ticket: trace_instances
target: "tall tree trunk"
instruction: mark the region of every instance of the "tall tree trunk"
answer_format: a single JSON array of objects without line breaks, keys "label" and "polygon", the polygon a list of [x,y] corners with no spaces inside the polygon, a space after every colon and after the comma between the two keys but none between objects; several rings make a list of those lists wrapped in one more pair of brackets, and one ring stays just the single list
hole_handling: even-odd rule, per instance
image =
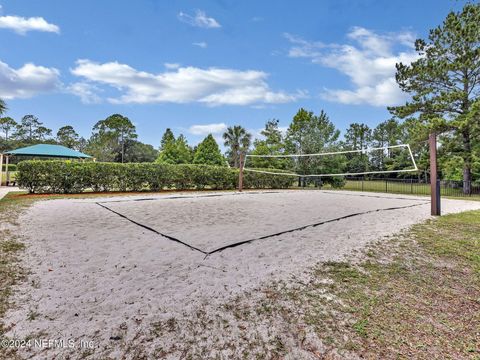
[{"label": "tall tree trunk", "polygon": [[124,134],[122,131],[121,136],[121,162],[123,165],[124,161]]},{"label": "tall tree trunk", "polygon": [[237,146],[235,145],[232,150],[233,150],[232,152],[233,154],[234,168],[239,168],[239,156],[240,151],[239,146]]},{"label": "tall tree trunk", "polygon": [[[472,153],[470,136],[470,132],[468,126],[462,131],[464,152],[463,153],[464,166],[463,167],[463,194],[471,194],[471,182],[472,178],[471,173],[471,163]],[[464,114],[467,114],[470,109],[470,102],[468,96],[470,90],[468,73],[468,69],[463,69],[463,87],[464,97],[462,103],[462,110]]]},{"label": "tall tree trunk", "polygon": [[468,130],[465,130],[462,132],[464,148],[463,158],[464,162],[463,171],[463,194],[471,194],[471,183],[472,179],[471,168],[471,158],[472,154],[471,147],[470,134]]}]

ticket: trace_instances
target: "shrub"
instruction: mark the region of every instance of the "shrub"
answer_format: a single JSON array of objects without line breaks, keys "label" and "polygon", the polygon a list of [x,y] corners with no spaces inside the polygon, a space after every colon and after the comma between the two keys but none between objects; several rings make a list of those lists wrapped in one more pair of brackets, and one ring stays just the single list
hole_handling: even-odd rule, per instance
[{"label": "shrub", "polygon": [[338,176],[336,177],[328,178],[326,182],[327,183],[328,183],[334,188],[335,188],[339,189],[344,187],[346,183],[346,181],[344,177],[340,177]]},{"label": "shrub", "polygon": [[[100,192],[117,191],[157,191],[168,188],[181,190],[190,189],[203,189],[207,188],[216,190],[233,189],[238,185],[238,169],[210,165],[143,163],[129,163],[125,164],[115,163],[64,161],[46,161],[33,160],[21,162],[18,166],[19,173],[17,178],[19,186],[26,188],[32,193],[77,193],[89,189]],[[295,179],[289,176],[244,172],[244,188],[287,188],[291,186]]]},{"label": "shrub", "polygon": [[[299,178],[295,176],[277,175],[248,171],[244,171],[244,188],[253,188],[258,189],[267,188],[278,189],[291,187],[294,182]],[[264,169],[267,171],[272,171],[272,169]],[[255,170],[261,170],[260,168]],[[238,175],[236,177],[238,180]]]},{"label": "shrub", "polygon": [[[13,172],[17,171],[17,165],[15,164],[9,164],[8,166],[8,170],[9,172]],[[6,168],[7,168],[6,164],[3,164],[2,167],[2,172],[6,172]]]}]

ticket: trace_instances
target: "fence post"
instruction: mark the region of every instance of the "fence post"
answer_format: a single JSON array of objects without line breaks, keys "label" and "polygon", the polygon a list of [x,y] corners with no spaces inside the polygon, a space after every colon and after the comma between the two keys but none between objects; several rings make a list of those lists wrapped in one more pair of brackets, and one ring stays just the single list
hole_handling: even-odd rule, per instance
[{"label": "fence post", "polygon": [[0,188],[2,185],[2,181],[3,179],[2,180],[3,170],[3,157],[4,157],[3,153],[0,153]]},{"label": "fence post", "polygon": [[385,182],[385,192],[388,193],[388,179],[386,179]]},{"label": "fence post", "polygon": [[364,178],[362,178],[362,193],[364,190]]},{"label": "fence post", "polygon": [[413,179],[410,179],[411,185],[411,194],[413,194]]},{"label": "fence post", "polygon": [[441,204],[440,200],[441,196],[441,180],[439,179],[437,179],[437,183],[436,190],[437,190],[436,197],[438,199],[437,202],[438,211],[438,215],[441,215]]}]

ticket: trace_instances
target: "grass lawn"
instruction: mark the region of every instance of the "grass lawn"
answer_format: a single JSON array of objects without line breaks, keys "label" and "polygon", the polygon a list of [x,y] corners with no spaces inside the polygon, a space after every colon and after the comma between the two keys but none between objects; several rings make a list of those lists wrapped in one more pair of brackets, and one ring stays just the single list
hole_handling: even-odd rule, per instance
[{"label": "grass lawn", "polygon": [[[9,299],[12,293],[12,287],[20,281],[24,281],[27,273],[27,269],[22,268],[20,262],[22,251],[26,248],[19,240],[14,228],[18,225],[18,218],[22,211],[26,209],[33,201],[32,199],[21,199],[13,197],[11,193],[0,200],[0,218],[2,219],[0,229],[0,323],[0,340],[6,331],[3,319],[4,315],[10,305]],[[13,353],[5,355],[11,358],[15,358]]]},{"label": "grass lawn", "polygon": [[[353,257],[351,261],[321,263],[314,268],[309,279],[291,283],[280,282],[263,289],[258,301],[247,307],[241,300],[226,304],[225,308],[239,323],[254,327],[261,324],[267,328],[277,327],[280,335],[269,347],[269,354],[281,357],[286,354],[285,337],[321,358],[343,357],[353,354],[366,358],[399,359],[421,358],[480,359],[480,210],[446,216],[414,226],[411,230],[395,238],[371,246],[360,256]],[[3,315],[8,307],[13,285],[25,279],[28,269],[23,269],[20,262],[24,246],[17,237],[15,229],[20,213],[35,201],[58,197],[26,195],[11,193],[0,201],[0,216],[4,225],[0,230],[0,339],[4,333]],[[324,344],[322,348],[305,345],[308,332],[315,334]],[[246,341],[253,344],[254,340],[240,337],[243,330],[240,326],[236,333],[227,328],[225,335],[235,337],[234,342]],[[200,326],[208,328],[210,322],[202,320]],[[207,346],[215,348],[215,338]],[[99,196],[80,194],[75,197]]]},{"label": "grass lawn", "polygon": [[[338,335],[343,332],[349,335],[348,341],[340,341],[339,345],[368,357],[395,358],[480,358],[480,210],[454,215],[447,215],[437,220],[416,226],[404,237],[385,245],[370,249],[364,262],[354,265],[345,262],[327,264],[316,269],[319,276],[334,279],[329,290],[342,300],[342,305],[335,305],[331,310],[348,314],[350,320],[345,328],[331,327],[334,343],[341,339]],[[316,321],[316,312],[310,312],[311,321]]]},{"label": "grass lawn", "polygon": [[[415,226],[400,237],[371,246],[358,260],[323,263],[316,267],[310,280],[293,287],[284,283],[276,284],[269,289],[258,307],[252,311],[242,313],[253,314],[248,317],[242,316],[244,321],[268,321],[265,317],[281,319],[281,323],[289,324],[288,337],[301,344],[305,343],[306,333],[313,331],[326,347],[308,349],[314,353],[323,354],[324,358],[346,357],[353,354],[369,359],[480,359],[480,210],[446,216]],[[284,348],[280,343],[277,356],[285,355]]]},{"label": "grass lawn", "polygon": [[401,182],[395,182],[389,181],[387,182],[380,180],[357,181],[347,180],[343,189],[348,190],[359,190],[363,191],[384,192],[398,193],[413,194],[421,194],[430,195],[430,184],[409,184]]},{"label": "grass lawn", "polygon": [[[394,193],[402,194],[425,195],[430,195],[430,185],[422,183],[405,183],[402,181],[397,182],[389,180],[388,182],[380,180],[355,181],[347,180],[345,186],[341,189],[346,190],[351,190]],[[461,188],[449,188],[441,187],[441,195],[446,196],[460,197],[464,195]]]},{"label": "grass lawn", "polygon": [[[377,192],[403,194],[420,195],[430,195],[430,185],[423,183],[409,183],[401,181],[396,181],[390,180],[386,181],[382,180],[369,180],[361,181],[347,180],[342,190],[351,190],[360,191]],[[446,187],[442,184],[441,189],[441,195],[448,197],[470,199],[468,198],[479,199],[480,195],[478,192],[478,186],[472,184],[472,195],[464,195],[462,189],[457,187]]]}]

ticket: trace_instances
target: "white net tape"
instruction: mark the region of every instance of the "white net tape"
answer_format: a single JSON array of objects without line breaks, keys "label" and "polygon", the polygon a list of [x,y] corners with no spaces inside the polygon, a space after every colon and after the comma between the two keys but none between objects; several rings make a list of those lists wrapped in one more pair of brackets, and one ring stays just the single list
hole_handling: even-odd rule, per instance
[{"label": "white net tape", "polygon": [[[351,176],[375,174],[401,173],[419,171],[409,144],[401,144],[385,147],[368,148],[357,150],[351,150],[306,154],[259,155],[249,154],[245,155],[244,170],[246,171],[276,175],[280,175],[304,177],[322,177]],[[314,159],[312,168],[316,169],[321,168],[322,160],[330,156],[330,162],[334,161],[340,157],[348,163],[347,157],[358,153],[364,160],[366,171],[349,171],[346,165],[347,171],[334,171],[326,173],[322,173],[309,174],[305,173],[305,169],[309,167],[309,162],[303,159]],[[265,166],[259,166],[263,168],[258,170],[258,166],[248,167],[249,162],[254,162],[259,159],[264,159],[264,161],[279,159],[286,159],[286,165],[281,169],[274,166],[267,166],[269,168],[264,168]],[[395,153],[397,157],[404,156],[402,165],[408,162],[409,168],[381,169],[382,164],[395,160]],[[303,174],[294,170],[303,168]],[[332,166],[335,170],[340,167]],[[302,161],[304,166],[299,166]]]}]

